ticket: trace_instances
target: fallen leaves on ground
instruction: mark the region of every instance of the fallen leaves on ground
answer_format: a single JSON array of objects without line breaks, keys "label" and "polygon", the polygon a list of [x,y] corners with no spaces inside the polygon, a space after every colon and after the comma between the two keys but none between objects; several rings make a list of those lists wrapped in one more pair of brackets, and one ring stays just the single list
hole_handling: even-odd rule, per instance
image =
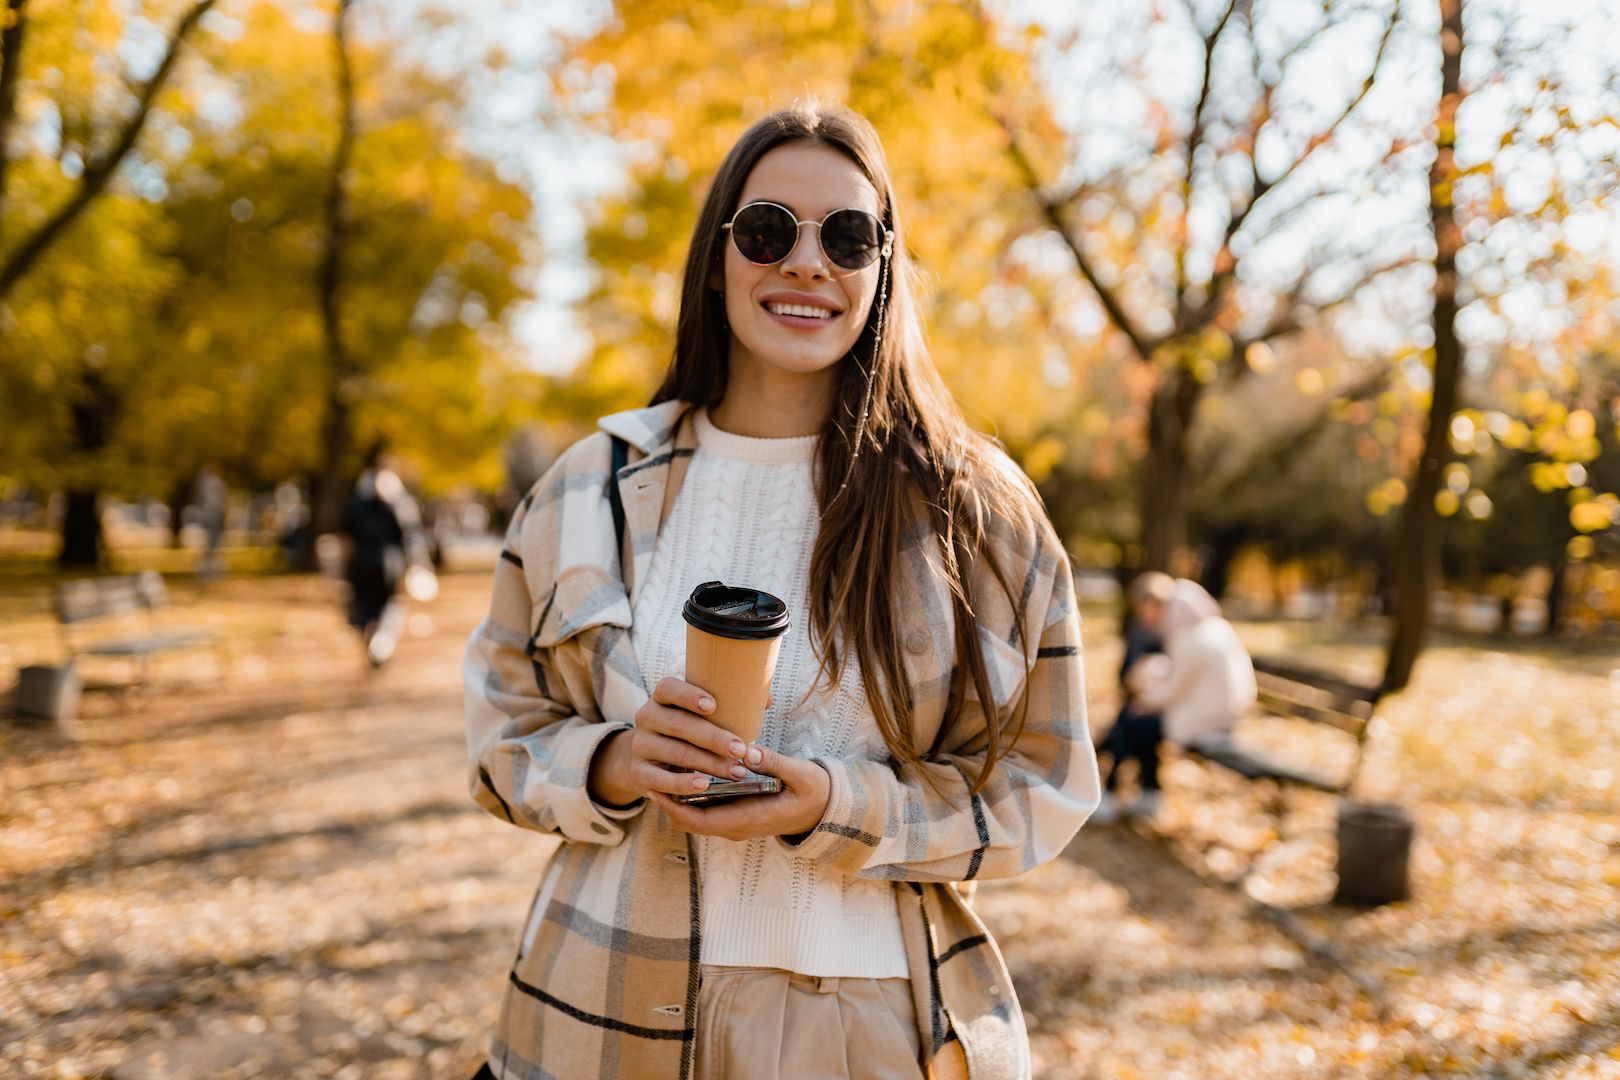
[{"label": "fallen leaves on ground", "polygon": [[[449,576],[437,603],[413,609],[412,628],[392,666],[370,674],[325,580],[291,577],[232,579],[203,588],[176,586],[173,618],[213,629],[216,645],[161,658],[145,691],[92,690],[68,737],[48,727],[0,726],[0,1075],[34,1077],[468,1077],[490,1033],[511,950],[550,842],[485,816],[465,796],[459,650],[488,595],[483,575]],[[984,883],[977,901],[1015,971],[1040,1077],[1620,1076],[1620,675],[1616,650],[1445,639],[1422,660],[1414,687],[1383,705],[1368,748],[1361,794],[1403,802],[1417,817],[1412,901],[1369,911],[1333,907],[1332,799],[1292,793],[1279,817],[1253,787],[1185,759],[1166,764],[1167,801],[1158,822],[1085,828],[1064,857],[1014,881]],[[1257,651],[1286,650],[1354,672],[1374,659],[1374,630],[1267,622],[1241,627]],[[55,637],[46,593],[38,588],[0,597],[0,673],[7,681]],[[1343,768],[1348,748],[1321,731],[1256,720],[1241,735],[1313,767]],[[1112,717],[1117,644],[1101,615],[1086,624],[1093,724]],[[1349,964],[1324,963],[1255,912],[1256,899],[1284,909]],[[1223,886],[1261,852],[1265,861],[1244,892]],[[110,663],[88,674],[118,684],[132,673]]]}]

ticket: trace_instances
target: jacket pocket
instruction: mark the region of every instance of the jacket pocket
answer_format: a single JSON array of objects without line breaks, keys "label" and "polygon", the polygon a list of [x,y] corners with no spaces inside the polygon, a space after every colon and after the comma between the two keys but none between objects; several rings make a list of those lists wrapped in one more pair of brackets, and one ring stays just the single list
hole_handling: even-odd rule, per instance
[{"label": "jacket pocket", "polygon": [[[995,706],[999,709],[1005,709],[1021,690],[1028,675],[1030,661],[1020,646],[1011,644],[1002,637],[981,625],[977,630]],[[973,682],[968,679],[967,692],[970,697],[978,698]]]},{"label": "jacket pocket", "polygon": [[534,601],[535,623],[531,630],[532,641],[538,647],[549,648],[567,640],[592,627],[609,625],[627,628],[631,625],[631,609],[623,583],[600,567],[586,564],[564,568],[543,595],[536,596]]}]

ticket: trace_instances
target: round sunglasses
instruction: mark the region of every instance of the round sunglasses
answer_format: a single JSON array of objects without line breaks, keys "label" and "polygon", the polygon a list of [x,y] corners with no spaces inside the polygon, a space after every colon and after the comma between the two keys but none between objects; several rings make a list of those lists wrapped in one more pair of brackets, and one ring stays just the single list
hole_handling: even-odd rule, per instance
[{"label": "round sunglasses", "polygon": [[846,270],[859,270],[871,265],[880,255],[886,257],[892,253],[893,233],[885,228],[876,216],[864,210],[849,208],[832,211],[820,221],[801,221],[786,207],[766,201],[756,201],[739,208],[730,221],[720,227],[730,232],[739,253],[750,262],[759,265],[771,265],[785,260],[796,247],[802,226],[817,225],[821,250],[830,262]]}]

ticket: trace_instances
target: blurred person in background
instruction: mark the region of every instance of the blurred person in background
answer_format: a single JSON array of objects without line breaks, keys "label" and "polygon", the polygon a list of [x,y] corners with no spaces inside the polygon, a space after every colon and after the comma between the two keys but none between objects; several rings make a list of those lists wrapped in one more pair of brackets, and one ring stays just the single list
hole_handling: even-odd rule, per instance
[{"label": "blurred person in background", "polygon": [[[1114,797],[1120,762],[1126,756],[1139,762],[1141,797],[1122,811],[1150,818],[1158,812],[1162,796],[1158,774],[1160,744],[1166,740],[1184,746],[1227,739],[1234,725],[1256,704],[1257,690],[1251,657],[1230,623],[1222,617],[1218,602],[1200,585],[1188,579],[1174,579],[1164,600],[1145,609],[1162,637],[1164,652],[1140,656],[1124,674],[1128,699],[1108,743],[1116,758],[1105,783],[1105,802],[1098,812],[1105,817],[1122,812]],[[1162,581],[1149,586],[1152,596],[1163,593]]]},{"label": "blurred person in background", "polygon": [[1128,588],[1129,615],[1125,628],[1125,646],[1118,677],[1123,701],[1114,723],[1097,748],[1108,755],[1110,760],[1104,783],[1105,789],[1100,806],[1093,819],[1098,823],[1109,823],[1117,818],[1119,810],[1116,795],[1125,760],[1136,761],[1141,777],[1153,776],[1153,789],[1157,789],[1156,747],[1161,737],[1161,722],[1157,716],[1138,712],[1133,706],[1130,685],[1131,673],[1145,657],[1163,655],[1161,631],[1164,606],[1171,596],[1174,579],[1160,571],[1146,571],[1134,577]]},{"label": "blurred person in background", "polygon": [[[961,1078],[1019,1080],[1031,1070],[1027,1035],[1008,971],[960,883],[1016,875],[1060,853],[1097,803],[1097,773],[1085,716],[1077,604],[1068,560],[1027,477],[989,440],[971,430],[940,379],[921,333],[911,265],[881,144],[864,117],[811,103],[769,115],[748,129],[725,157],[706,195],[688,252],[673,361],[650,407],[602,418],[602,430],[568,449],[519,505],[496,568],[491,609],[465,650],[469,790],[478,804],[505,822],[561,837],[524,929],[483,1077]],[[716,579],[783,597],[790,615],[758,741],[751,745],[708,719],[715,701],[683,678],[686,635],[681,606],[697,584]],[[749,771],[780,779],[783,789],[699,806],[673,801]]]},{"label": "blurred person in background", "polygon": [[370,665],[380,667],[392,657],[404,625],[404,607],[396,595],[402,583],[409,583],[412,595],[425,600],[429,591],[419,579],[433,575],[417,502],[408,492],[395,467],[394,459],[379,444],[368,456],[366,465],[347,501],[343,514],[344,578],[349,587],[348,620],[361,633]]},{"label": "blurred person in background", "polygon": [[1125,632],[1125,646],[1118,677],[1120,688],[1126,688],[1128,672],[1145,656],[1164,652],[1161,631],[1164,606],[1171,597],[1174,580],[1170,575],[1157,571],[1147,571],[1137,576],[1131,583],[1127,594],[1130,607],[1130,616]]},{"label": "blurred person in background", "polygon": [[276,487],[274,495],[274,518],[278,544],[284,568],[297,567],[309,527],[309,510],[301,487],[293,481],[284,481]]},{"label": "blurred person in background", "polygon": [[209,581],[217,579],[223,571],[222,541],[226,524],[228,489],[216,465],[208,463],[199,470],[195,483],[193,502],[197,510],[197,521],[204,533],[204,550],[198,564],[197,575],[200,580]]}]

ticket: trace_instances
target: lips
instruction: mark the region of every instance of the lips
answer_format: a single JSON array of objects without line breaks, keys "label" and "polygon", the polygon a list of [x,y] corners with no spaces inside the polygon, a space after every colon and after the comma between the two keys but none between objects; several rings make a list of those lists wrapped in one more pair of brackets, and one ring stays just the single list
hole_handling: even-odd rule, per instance
[{"label": "lips", "polygon": [[823,317],[809,316],[791,316],[775,313],[761,303],[759,308],[773,321],[796,330],[819,330],[838,321],[838,312]]},{"label": "lips", "polygon": [[835,322],[843,310],[827,299],[810,294],[785,292],[768,294],[760,300],[760,305],[775,322],[798,329],[814,329]]},{"label": "lips", "polygon": [[816,294],[792,290],[776,290],[760,296],[760,303],[770,303],[793,304],[815,307],[830,311],[836,314],[843,311],[842,305],[832,298]]}]

